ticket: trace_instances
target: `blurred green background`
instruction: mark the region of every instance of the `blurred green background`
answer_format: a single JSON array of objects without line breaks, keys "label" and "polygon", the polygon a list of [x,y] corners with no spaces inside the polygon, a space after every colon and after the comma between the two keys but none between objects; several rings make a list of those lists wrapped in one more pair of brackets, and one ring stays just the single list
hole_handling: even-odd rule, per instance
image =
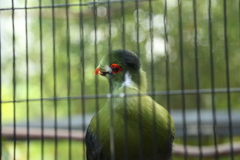
[{"label": "blurred green background", "polygon": [[[200,89],[211,89],[211,83],[213,79],[215,89],[227,88],[226,60],[224,40],[224,19],[223,0],[201,1],[196,1],[196,8],[197,28],[194,27],[193,0],[181,0],[182,12],[182,41],[183,67],[184,75],[181,75],[181,62],[178,4],[177,0],[167,0],[167,8],[164,7],[165,3],[159,0],[148,2],[113,2],[108,4],[102,1],[95,5],[88,0],[79,1],[75,0],[57,0],[53,1],[45,0],[34,1],[14,0],[14,6],[10,0],[1,0],[0,6],[1,68],[1,114],[2,124],[14,123],[14,109],[16,122],[26,121],[27,117],[31,120],[43,117],[60,119],[69,115],[83,114],[96,112],[96,106],[103,106],[106,100],[102,98],[97,101],[95,98],[81,99],[50,101],[29,101],[28,106],[26,101],[13,104],[13,100],[37,99],[59,97],[71,97],[101,94],[105,94],[109,92],[107,80],[99,76],[94,76],[94,71],[100,59],[112,49],[126,48],[138,53],[141,59],[142,67],[147,72],[149,91],[167,91],[168,87],[170,91],[181,90],[182,78],[186,90],[196,89],[198,79]],[[238,0],[227,1],[227,17],[228,51],[230,88],[240,88],[240,75],[239,71],[240,63],[240,13]],[[45,140],[44,143],[38,140],[29,142],[30,147],[29,158],[36,160],[40,159],[49,160],[56,158],[60,160],[73,159],[84,159],[84,144],[80,141],[74,141],[70,143],[66,140],[60,140],[56,149],[54,140]],[[156,95],[155,100],[168,109],[197,109],[197,96],[194,94],[185,96],[185,106],[182,102],[182,95],[171,95],[169,105],[165,95]],[[200,94],[199,108],[204,109],[213,109],[212,100],[214,100],[216,109],[227,111],[228,105],[227,93],[216,93],[214,96],[207,94]],[[12,159],[14,142],[2,140],[2,160]],[[16,159],[25,160],[27,156],[27,141],[16,141]],[[230,94],[231,109],[240,108],[240,92],[234,92]],[[203,138],[202,145],[214,145],[213,136]],[[212,37],[213,77],[211,70],[211,59],[209,38],[210,32]],[[195,29],[197,29],[197,43],[198,57],[195,56],[194,35]],[[209,1],[211,4],[212,30],[209,32]],[[217,137],[218,143],[229,142],[229,137]],[[198,139],[187,139],[186,144],[198,145]],[[183,138],[176,138],[175,143],[183,144]],[[164,30],[164,14],[166,18],[167,35]],[[196,60],[197,58],[199,75],[196,77]],[[219,159],[231,159],[227,155]],[[177,156],[172,159],[182,159]],[[240,140],[238,136],[233,140]],[[68,151],[70,144],[72,151]],[[57,6],[52,9],[52,5]],[[69,7],[64,6],[68,3]],[[28,9],[24,10],[26,5]],[[12,67],[15,62],[15,68]],[[11,7],[15,8],[14,12]],[[236,155],[236,159],[240,157]]]}]

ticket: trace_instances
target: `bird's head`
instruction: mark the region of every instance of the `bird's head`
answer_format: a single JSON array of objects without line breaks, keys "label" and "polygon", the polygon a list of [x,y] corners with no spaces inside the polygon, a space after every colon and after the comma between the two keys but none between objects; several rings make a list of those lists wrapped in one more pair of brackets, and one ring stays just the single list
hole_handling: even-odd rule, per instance
[{"label": "bird's head", "polygon": [[106,77],[113,83],[114,89],[119,88],[123,86],[134,86],[134,85],[139,88],[137,89],[143,90],[143,84],[145,89],[146,87],[146,81],[144,77],[145,77],[145,72],[140,69],[141,64],[139,59],[137,55],[134,53],[130,51],[126,50],[116,50],[111,53],[104,56],[100,62],[98,67],[96,68],[95,73]]}]

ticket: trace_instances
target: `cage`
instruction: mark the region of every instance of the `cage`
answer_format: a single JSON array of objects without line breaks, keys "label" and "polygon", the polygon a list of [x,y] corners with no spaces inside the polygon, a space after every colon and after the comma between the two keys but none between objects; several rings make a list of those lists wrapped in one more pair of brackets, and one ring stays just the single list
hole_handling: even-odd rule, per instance
[{"label": "cage", "polygon": [[0,5],[0,78],[1,149],[1,160],[27,160],[50,159],[65,160],[86,159],[85,133],[92,118],[104,105],[109,96],[110,90],[107,80],[100,76],[94,76],[94,71],[103,56],[117,49],[127,49],[137,53],[141,61],[141,65],[148,78],[148,90],[144,94],[150,96],[169,111],[175,122],[175,136],[172,155],[172,160],[191,159],[219,159],[223,160],[232,159],[240,159],[240,111],[239,107],[240,101],[240,77],[239,70],[240,54],[240,1],[234,0],[229,1],[225,0],[218,1],[212,0],[199,1],[195,0],[102,0],[51,0],[28,1],[24,0],[1,0]]}]

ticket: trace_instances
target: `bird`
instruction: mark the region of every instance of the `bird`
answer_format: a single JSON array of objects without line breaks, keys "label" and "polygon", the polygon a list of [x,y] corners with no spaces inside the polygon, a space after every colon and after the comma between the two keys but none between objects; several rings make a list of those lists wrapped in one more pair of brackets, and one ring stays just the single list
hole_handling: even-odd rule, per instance
[{"label": "bird", "polygon": [[156,160],[167,160],[171,159],[172,151],[172,147],[175,131],[174,121],[173,119],[167,110],[155,101],[147,94],[147,82],[146,73],[142,70],[139,57],[134,52],[124,49],[120,49],[107,53],[101,60],[94,73],[105,77],[108,79],[111,93],[106,103],[93,117],[86,131],[85,139],[86,147],[86,154],[87,160]]}]

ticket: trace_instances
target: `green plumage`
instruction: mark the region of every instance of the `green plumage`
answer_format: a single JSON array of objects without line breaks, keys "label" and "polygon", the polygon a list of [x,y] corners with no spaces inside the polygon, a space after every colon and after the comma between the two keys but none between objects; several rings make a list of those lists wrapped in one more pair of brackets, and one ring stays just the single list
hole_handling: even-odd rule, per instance
[{"label": "green plumage", "polygon": [[[146,79],[145,72],[140,69],[140,61],[138,65],[136,61],[137,59],[139,61],[136,55],[131,52],[123,50],[116,50],[112,55],[111,62],[120,65],[124,69],[120,72],[115,74],[106,74],[113,88],[113,95],[117,95],[116,96],[108,100],[106,104],[93,118],[89,126],[86,137],[87,151],[87,156],[88,160],[111,160],[110,136],[111,138],[110,130],[113,129],[114,149],[115,160],[124,160],[124,158],[131,160],[135,160],[139,159],[148,160],[156,159],[163,160],[169,160],[171,156],[173,137],[174,139],[174,122],[167,110],[157,103],[150,97],[146,95],[144,96],[137,96],[137,94],[146,92]],[[99,68],[101,72],[106,72],[107,66],[109,66],[109,55],[106,55],[100,63]],[[126,78],[130,78],[129,84],[126,82]],[[111,117],[113,120],[113,126],[111,126]],[[134,95],[132,96],[128,96],[124,97],[124,95]],[[130,77],[126,77],[127,73]],[[130,60],[126,58],[132,58]]]}]

